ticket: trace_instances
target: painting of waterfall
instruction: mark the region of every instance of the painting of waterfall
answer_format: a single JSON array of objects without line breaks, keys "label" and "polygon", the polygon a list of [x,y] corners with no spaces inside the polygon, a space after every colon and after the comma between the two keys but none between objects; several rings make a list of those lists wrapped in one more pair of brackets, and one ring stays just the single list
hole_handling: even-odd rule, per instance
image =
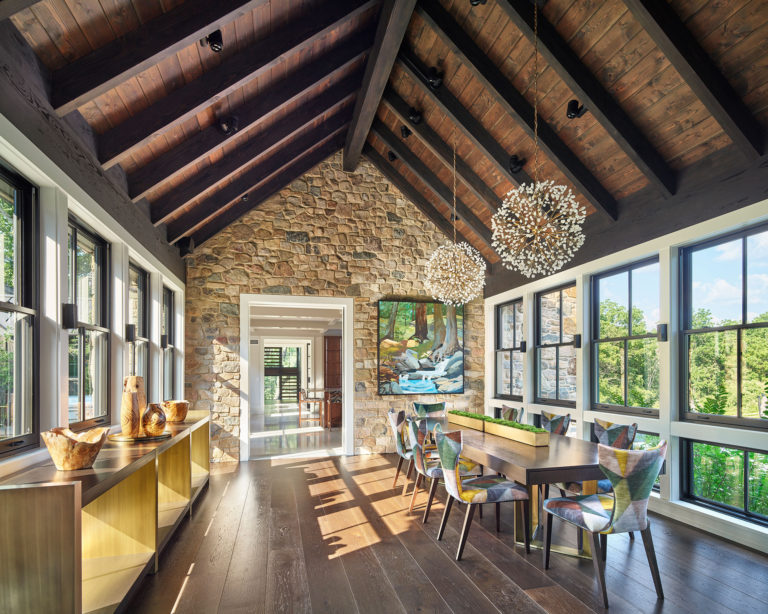
[{"label": "painting of waterfall", "polygon": [[463,306],[455,307],[435,302],[391,301],[378,301],[378,391],[380,395],[456,394],[464,393],[464,345]]}]

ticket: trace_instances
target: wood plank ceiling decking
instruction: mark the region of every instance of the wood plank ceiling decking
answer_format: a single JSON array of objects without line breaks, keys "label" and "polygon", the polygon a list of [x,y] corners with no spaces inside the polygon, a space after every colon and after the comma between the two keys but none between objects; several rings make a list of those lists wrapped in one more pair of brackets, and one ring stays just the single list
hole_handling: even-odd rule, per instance
[{"label": "wood plank ceiling decking", "polygon": [[[533,2],[490,0],[473,7],[469,0],[218,0],[44,0],[40,2],[4,0],[0,18],[9,17],[50,73],[52,108],[61,115],[80,113],[95,134],[96,156],[105,169],[118,165],[125,174],[128,196],[135,202],[148,200],[153,224],[167,224],[168,242],[202,243],[336,150],[344,148],[345,169],[354,168],[362,152],[446,233],[450,235],[452,146],[458,154],[458,231],[492,263],[499,261],[490,244],[490,218],[509,189],[533,176]],[[539,175],[571,186],[589,213],[616,220],[621,200],[642,193],[659,200],[676,193],[679,173],[728,146],[748,161],[764,155],[768,112],[768,4],[763,0],[706,1],[607,0],[603,2],[547,0],[539,14]],[[220,54],[198,42],[219,27],[225,44]],[[565,107],[575,98],[589,109],[581,118],[567,119]],[[236,117],[238,130],[225,134],[221,125]],[[511,168],[510,157],[526,160],[522,169]]]}]

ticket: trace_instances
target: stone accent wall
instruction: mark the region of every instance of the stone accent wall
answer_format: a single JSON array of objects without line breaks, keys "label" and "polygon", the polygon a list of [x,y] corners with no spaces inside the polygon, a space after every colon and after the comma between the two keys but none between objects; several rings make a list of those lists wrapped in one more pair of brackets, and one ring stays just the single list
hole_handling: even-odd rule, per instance
[{"label": "stone accent wall", "polygon": [[242,293],[354,297],[355,374],[354,437],[356,453],[394,451],[386,417],[388,408],[407,409],[414,400],[432,401],[446,400],[449,407],[483,412],[484,339],[484,314],[482,298],[465,307],[465,395],[377,396],[377,301],[381,298],[426,296],[421,277],[430,253],[445,240],[432,223],[365,159],[353,174],[342,171],[341,153],[334,155],[195,250],[188,263],[186,302],[186,338],[185,393],[194,408],[212,411],[212,460],[217,461],[238,460],[240,411],[239,332],[239,298]]}]

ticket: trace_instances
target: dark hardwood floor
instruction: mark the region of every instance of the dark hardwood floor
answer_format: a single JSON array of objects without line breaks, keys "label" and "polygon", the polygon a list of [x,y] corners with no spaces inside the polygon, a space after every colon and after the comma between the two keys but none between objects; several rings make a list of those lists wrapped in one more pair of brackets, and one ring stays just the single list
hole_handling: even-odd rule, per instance
[{"label": "dark hardwood floor", "polygon": [[[391,489],[395,459],[393,455],[342,458],[290,459],[214,466],[209,488],[191,519],[186,521],[161,558],[159,573],[148,578],[127,611],[139,613],[292,612],[386,613],[405,612],[469,612],[562,613],[603,612],[591,562],[553,553],[550,571],[542,571],[540,550],[527,555],[512,538],[513,515],[511,505],[502,505],[502,533],[496,534],[493,506],[486,506],[484,520],[476,516],[461,563],[453,560],[464,509],[455,508],[442,542],[435,541],[445,498],[442,488],[427,525],[420,523],[427,494],[420,494],[413,515],[407,512],[410,497],[401,496],[402,488]],[[768,558],[687,526],[653,516],[653,532],[666,598],[657,602],[641,539],[631,543],[625,535],[610,536],[606,574],[611,613],[673,612],[713,614],[731,612],[757,614],[768,610]],[[573,529],[559,532],[561,540],[574,534]]]}]

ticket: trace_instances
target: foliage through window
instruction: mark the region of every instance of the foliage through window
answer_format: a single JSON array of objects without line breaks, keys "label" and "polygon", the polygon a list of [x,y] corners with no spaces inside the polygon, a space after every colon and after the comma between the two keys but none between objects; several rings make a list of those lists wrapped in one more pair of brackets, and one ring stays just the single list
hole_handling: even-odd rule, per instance
[{"label": "foliage through window", "polygon": [[524,360],[523,347],[524,340],[523,327],[523,305],[522,298],[496,307],[496,397],[522,401],[523,387],[523,364]]},{"label": "foliage through window", "polygon": [[174,294],[172,290],[163,286],[162,302],[161,325],[161,335],[163,348],[162,352],[163,364],[163,378],[162,387],[163,399],[168,400],[175,398],[175,338],[174,315]]},{"label": "foliage through window", "polygon": [[592,282],[592,313],[593,407],[620,407],[629,412],[637,408],[659,409],[659,371],[657,329],[659,318],[659,262],[655,259],[638,263],[593,277]]},{"label": "foliage through window", "polygon": [[574,284],[536,294],[536,401],[542,403],[574,406],[576,397],[576,351],[572,344],[577,330],[576,321],[576,286]]},{"label": "foliage through window", "polygon": [[688,416],[768,428],[768,230],[763,226],[684,249],[682,253],[683,269],[683,315],[682,356],[684,389],[682,404]]},{"label": "foliage through window", "polygon": [[[638,431],[636,434],[632,449],[639,450],[646,450],[657,446],[660,442],[660,435],[642,431]],[[659,492],[660,486],[660,476],[657,475],[652,489]],[[665,472],[663,467],[660,473]]]},{"label": "foliage through window", "polygon": [[129,374],[141,376],[144,378],[146,390],[149,390],[149,332],[148,303],[148,275],[146,271],[134,264],[130,264],[129,273],[128,323],[135,326],[136,338],[129,351]]}]

